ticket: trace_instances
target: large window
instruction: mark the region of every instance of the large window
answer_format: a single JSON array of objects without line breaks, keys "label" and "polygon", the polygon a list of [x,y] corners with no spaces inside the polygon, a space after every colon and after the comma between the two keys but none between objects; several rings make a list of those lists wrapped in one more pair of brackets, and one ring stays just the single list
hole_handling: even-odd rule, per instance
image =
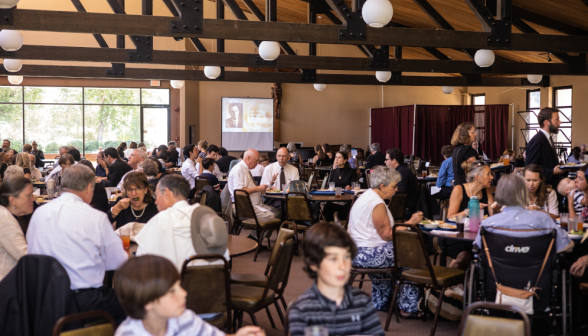
[{"label": "large window", "polygon": [[558,147],[567,149],[566,151],[571,148],[572,128],[571,129],[572,115],[572,86],[566,87],[555,87],[553,96],[554,98],[554,106],[561,110],[560,119],[561,123],[559,132],[554,139]]},{"label": "large window", "polygon": [[170,89],[102,88],[66,87],[12,87],[0,87],[0,139],[10,139],[13,148],[21,150],[24,143],[37,142],[41,150],[48,154],[58,153],[60,146],[73,146],[85,154],[97,153],[99,148],[116,147],[123,141],[144,142],[149,149],[166,143],[169,139],[170,112],[169,108],[170,98]]}]

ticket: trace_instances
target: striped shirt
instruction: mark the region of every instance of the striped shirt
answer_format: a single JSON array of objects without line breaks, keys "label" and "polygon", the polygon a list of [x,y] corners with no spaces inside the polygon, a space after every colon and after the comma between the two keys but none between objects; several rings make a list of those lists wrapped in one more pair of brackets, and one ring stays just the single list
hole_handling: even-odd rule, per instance
[{"label": "striped shirt", "polygon": [[293,303],[288,312],[289,330],[291,336],[305,335],[305,328],[309,326],[325,326],[329,331],[329,335],[333,336],[337,335],[341,336],[350,335],[385,335],[376,310],[369,295],[360,289],[345,285],[345,292],[343,300],[339,306],[334,302],[328,299],[320,293],[315,283],[307,290]]},{"label": "striped shirt", "polygon": [[588,217],[584,216],[583,215],[583,211],[585,207],[581,204],[585,196],[586,195],[582,192],[577,190],[574,194],[574,209],[577,217],[582,219],[581,220],[584,222],[588,221]]},{"label": "striped shirt", "polygon": [[[192,311],[188,309],[186,309],[183,314],[176,318],[169,318],[167,329],[165,336],[226,336],[223,332],[203,320]],[[116,331],[114,336],[152,336],[149,332],[145,330],[142,320],[134,319],[129,317],[124,321],[123,321]]]}]

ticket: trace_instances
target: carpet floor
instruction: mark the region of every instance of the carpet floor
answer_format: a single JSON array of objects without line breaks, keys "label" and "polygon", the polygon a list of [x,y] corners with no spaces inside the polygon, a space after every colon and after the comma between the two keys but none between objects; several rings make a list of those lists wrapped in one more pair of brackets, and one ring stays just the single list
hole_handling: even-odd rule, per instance
[{"label": "carpet floor", "polygon": [[[290,273],[290,277],[285,292],[285,298],[287,303],[294,301],[307,289],[312,285],[312,281],[303,270],[303,261],[301,256],[294,256]],[[404,335],[408,336],[417,335],[429,335],[433,325],[432,318],[423,323],[421,320],[412,320],[400,319],[400,323],[397,324],[393,315],[389,330],[385,335]],[[262,252],[258,257],[256,262],[253,262],[254,253],[252,253],[234,258],[233,263],[232,273],[253,274],[263,274],[265,269],[271,252]],[[256,314],[259,324],[265,331],[267,336],[273,336],[284,335],[284,330],[274,306],[269,307],[273,319],[276,324],[276,329],[272,328],[266,313],[263,309]],[[440,320],[437,326],[436,335],[442,336],[447,335],[457,335],[459,326],[459,322],[452,322]],[[387,316],[387,312],[378,312],[383,327]],[[243,324],[246,325],[252,324],[251,320],[247,314],[244,314]],[[362,288],[370,293],[371,283],[366,281]],[[247,236],[250,231],[242,230],[241,236]],[[274,245],[274,240],[272,240],[272,248]],[[274,234],[273,239],[277,236]]]}]

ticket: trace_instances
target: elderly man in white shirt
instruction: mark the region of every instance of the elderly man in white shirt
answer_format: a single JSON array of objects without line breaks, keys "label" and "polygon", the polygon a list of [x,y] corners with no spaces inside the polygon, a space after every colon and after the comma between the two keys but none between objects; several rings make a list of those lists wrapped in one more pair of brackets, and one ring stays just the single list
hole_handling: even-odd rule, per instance
[{"label": "elderly man in white shirt", "polygon": [[[188,182],[179,175],[166,175],[159,182],[156,189],[156,203],[159,213],[150,220],[135,238],[138,245],[137,256],[148,254],[156,255],[167,258],[177,267],[180,273],[184,260],[189,257],[197,254],[192,243],[191,228],[191,220],[193,212],[200,204],[189,205],[187,201],[190,190]],[[228,248],[223,255],[226,260],[230,259]]]},{"label": "elderly man in white shirt", "polygon": [[123,248],[122,240],[116,235],[105,213],[95,209],[90,206],[93,196],[95,184],[94,174],[90,168],[84,165],[75,165],[65,170],[61,178],[61,188],[63,193],[60,197],[45,205],[36,209],[32,217],[27,231],[28,253],[33,254],[48,255],[58,260],[68,273],[75,299],[79,312],[95,310],[105,310],[120,323],[126,316],[112,288],[103,286],[104,275],[106,270],[116,270],[128,259],[128,255]]},{"label": "elderly man in white shirt", "polygon": [[127,175],[132,172],[138,171],[142,171],[142,163],[148,159],[147,153],[141,150],[137,149],[132,149],[128,158],[127,165],[131,166],[132,170],[124,174],[117,186],[118,191],[123,189],[124,181]]},{"label": "elderly man in white shirt", "polygon": [[34,179],[39,180],[42,178],[42,174],[40,170],[35,166],[36,160],[36,156],[32,154],[29,154],[30,159],[31,163],[31,167],[30,169],[31,173],[31,177],[36,178]]},{"label": "elderly man in white shirt", "polygon": [[189,184],[191,190],[195,188],[195,179],[199,176],[199,172],[196,168],[196,163],[200,163],[202,159],[199,155],[199,152],[197,146],[191,144],[184,147],[184,155],[188,157],[183,163],[181,169],[181,173],[185,180],[186,179]]},{"label": "elderly man in white shirt", "polygon": [[[290,158],[288,148],[282,147],[277,152],[276,156],[277,162],[271,164],[265,167],[262,177],[261,182],[262,185],[268,185],[268,189],[272,188],[284,191],[283,186],[288,184],[292,181],[299,180],[300,178],[298,169],[287,162]],[[281,201],[273,199],[272,200],[268,199],[265,203],[277,208],[281,206]]]}]

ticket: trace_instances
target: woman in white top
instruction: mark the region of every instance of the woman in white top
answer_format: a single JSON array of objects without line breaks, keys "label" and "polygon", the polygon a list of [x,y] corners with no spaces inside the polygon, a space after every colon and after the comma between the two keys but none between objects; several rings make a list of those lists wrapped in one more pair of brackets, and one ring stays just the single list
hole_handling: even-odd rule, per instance
[{"label": "woman in white top", "polygon": [[22,177],[15,177],[4,180],[0,186],[0,281],[4,278],[17,263],[20,258],[27,254],[27,243],[22,229],[14,216],[24,216],[32,213],[34,200],[32,183],[29,179]]},{"label": "woman in white top", "polygon": [[527,209],[532,210],[536,210],[544,212],[550,215],[552,219],[559,217],[558,202],[556,192],[553,188],[547,187],[544,173],[541,166],[534,164],[527,165],[524,170],[524,177],[526,181],[529,193],[528,205]]},{"label": "woman in white top", "polygon": [[[394,266],[394,255],[392,241],[392,228],[394,224],[394,219],[384,200],[392,197],[397,189],[397,185],[401,180],[401,175],[396,171],[385,166],[378,166],[371,172],[370,179],[371,188],[361,195],[353,205],[349,217],[349,234],[355,242],[358,248],[358,254],[351,265],[360,268],[388,268]],[[420,297],[420,293],[417,287],[412,285],[403,285],[399,290],[398,306],[403,316],[418,316],[418,304]],[[392,282],[382,281],[374,281],[372,285],[372,300],[377,310],[388,310],[391,300]],[[417,212],[405,223],[416,224],[422,220],[422,212]],[[370,279],[386,279],[387,275],[370,275]]]}]

